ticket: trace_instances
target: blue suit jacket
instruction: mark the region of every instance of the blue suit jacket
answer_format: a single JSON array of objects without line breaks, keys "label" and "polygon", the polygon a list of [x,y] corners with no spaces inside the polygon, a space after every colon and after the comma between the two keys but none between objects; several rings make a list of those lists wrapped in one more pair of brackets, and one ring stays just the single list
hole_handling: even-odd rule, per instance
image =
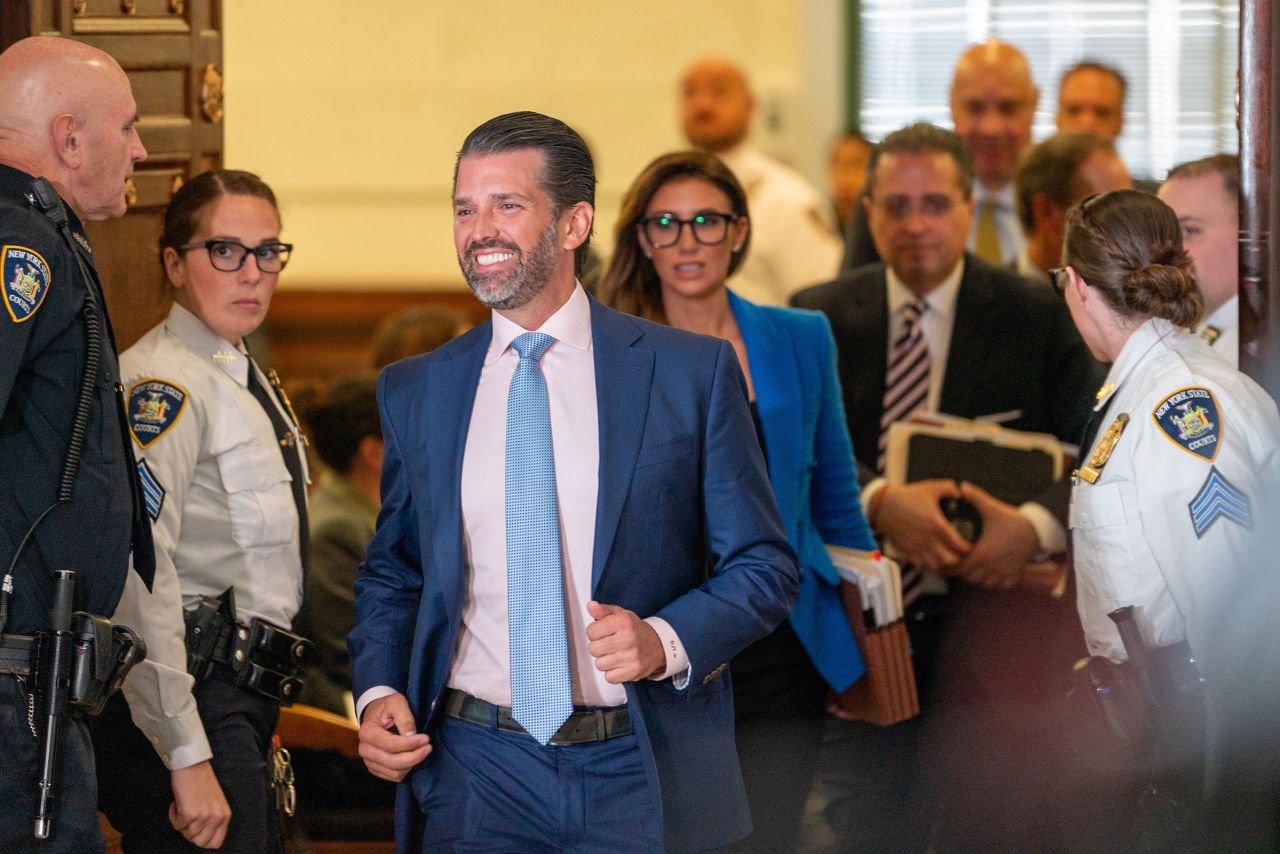
[{"label": "blue suit jacket", "polygon": [[[689,655],[691,674],[687,689],[678,692],[670,680],[627,683],[626,691],[669,850],[696,850],[723,845],[747,832],[750,825],[734,744],[731,693],[723,664],[749,643],[769,632],[786,616],[796,598],[798,582],[794,555],[782,527],[755,437],[737,359],[728,343],[671,329],[617,313],[591,301],[600,439],[599,488],[591,596],[671,623]],[[433,352],[392,365],[382,375],[378,388],[385,446],[379,524],[356,580],[356,624],[349,638],[356,697],[372,686],[388,685],[405,694],[420,726],[435,734],[443,711],[440,703],[457,640],[465,589],[465,558],[460,504],[461,464],[478,377],[491,334],[490,322]],[[416,800],[432,786],[433,757],[429,756],[399,789],[397,803],[397,847],[410,851],[418,840]]]},{"label": "blue suit jacket", "polygon": [[845,690],[866,671],[838,594],[838,576],[825,549],[826,543],[868,550],[877,548],[861,509],[858,483],[836,369],[836,349],[829,323],[822,313],[756,305],[730,292],[730,304],[745,342],[764,436],[771,484],[790,540],[798,555],[801,574],[799,597],[789,620],[819,672],[836,691]]}]

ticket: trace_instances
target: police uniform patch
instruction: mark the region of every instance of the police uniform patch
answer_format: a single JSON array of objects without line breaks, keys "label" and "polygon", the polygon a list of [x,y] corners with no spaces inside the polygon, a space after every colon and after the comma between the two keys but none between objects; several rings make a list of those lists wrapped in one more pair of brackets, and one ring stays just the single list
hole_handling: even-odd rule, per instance
[{"label": "police uniform patch", "polygon": [[1219,408],[1211,392],[1204,387],[1188,387],[1172,393],[1157,405],[1152,414],[1152,418],[1164,434],[1177,445],[1186,451],[1207,461],[1215,460],[1221,444],[1223,426]]},{"label": "police uniform patch", "polygon": [[40,307],[48,291],[50,283],[50,271],[45,259],[37,252],[26,247],[6,244],[0,252],[4,289],[5,306],[14,323],[21,323],[31,318]]},{"label": "police uniform patch", "polygon": [[1234,522],[1247,529],[1252,529],[1251,500],[1228,481],[1215,467],[1211,466],[1209,475],[1197,494],[1188,505],[1194,531],[1198,539],[1219,519],[1224,518]]},{"label": "police uniform patch", "polygon": [[142,489],[147,512],[153,521],[157,520],[162,508],[166,492],[144,459],[138,462],[137,471]]},{"label": "police uniform patch", "polygon": [[136,383],[130,388],[128,406],[129,426],[134,439],[142,449],[146,449],[161,437],[176,423],[184,408],[187,397],[186,390],[164,379],[148,378]]}]

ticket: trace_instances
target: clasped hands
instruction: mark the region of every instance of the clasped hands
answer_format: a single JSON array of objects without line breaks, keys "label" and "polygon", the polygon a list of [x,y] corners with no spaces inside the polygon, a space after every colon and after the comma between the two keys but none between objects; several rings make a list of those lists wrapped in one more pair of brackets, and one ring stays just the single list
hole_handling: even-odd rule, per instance
[{"label": "clasped hands", "polygon": [[[902,485],[885,485],[874,518],[874,526],[912,564],[928,570],[957,576],[977,585],[995,588],[1008,588],[1017,584],[1023,570],[1035,557],[1040,547],[1034,527],[1015,507],[997,499],[975,484],[944,479],[933,479]],[[972,503],[982,517],[982,532],[974,544],[965,540],[943,514],[939,502],[945,498],[962,498]]]},{"label": "clasped hands", "polygon": [[[593,622],[587,626],[588,651],[608,682],[615,684],[646,678],[662,671],[666,661],[660,640],[655,630],[633,612],[619,606],[590,601],[587,607]],[[403,694],[394,693],[374,700],[364,709],[359,730],[359,753],[371,773],[382,779],[399,782],[433,750],[430,738],[417,730],[412,712]]]}]

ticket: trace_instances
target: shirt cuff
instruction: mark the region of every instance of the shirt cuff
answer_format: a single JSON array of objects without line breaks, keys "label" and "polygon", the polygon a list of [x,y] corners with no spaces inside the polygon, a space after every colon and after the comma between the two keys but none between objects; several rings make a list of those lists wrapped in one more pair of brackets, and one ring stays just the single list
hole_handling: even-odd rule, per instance
[{"label": "shirt cuff", "polygon": [[647,677],[655,681],[671,678],[674,687],[678,690],[682,690],[687,686],[691,673],[690,663],[685,649],[676,632],[665,619],[653,616],[643,620],[654,629],[660,639],[665,655],[666,667],[658,674]]},{"label": "shirt cuff", "polygon": [[368,689],[361,695],[355,706],[355,717],[358,724],[360,722],[364,709],[372,702],[377,699],[397,693],[396,690],[388,686],[379,685]]},{"label": "shirt cuff", "polygon": [[1042,559],[1051,555],[1064,553],[1067,547],[1066,532],[1059,520],[1042,505],[1032,502],[1028,502],[1019,506],[1018,510],[1030,523],[1035,531],[1040,548],[1040,552],[1036,559]]}]

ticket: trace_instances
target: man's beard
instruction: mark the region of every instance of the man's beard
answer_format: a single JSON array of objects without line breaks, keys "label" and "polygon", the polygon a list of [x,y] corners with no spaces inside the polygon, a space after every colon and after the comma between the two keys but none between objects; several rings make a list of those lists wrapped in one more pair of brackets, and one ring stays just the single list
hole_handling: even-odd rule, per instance
[{"label": "man's beard", "polygon": [[[496,240],[472,243],[459,260],[463,275],[478,300],[491,309],[510,310],[526,305],[545,289],[559,262],[561,249],[558,243],[558,219],[553,217],[551,223],[527,254],[514,243]],[[517,255],[516,267],[504,272],[483,273],[475,269],[473,258],[480,253],[493,250],[509,251]]]}]

